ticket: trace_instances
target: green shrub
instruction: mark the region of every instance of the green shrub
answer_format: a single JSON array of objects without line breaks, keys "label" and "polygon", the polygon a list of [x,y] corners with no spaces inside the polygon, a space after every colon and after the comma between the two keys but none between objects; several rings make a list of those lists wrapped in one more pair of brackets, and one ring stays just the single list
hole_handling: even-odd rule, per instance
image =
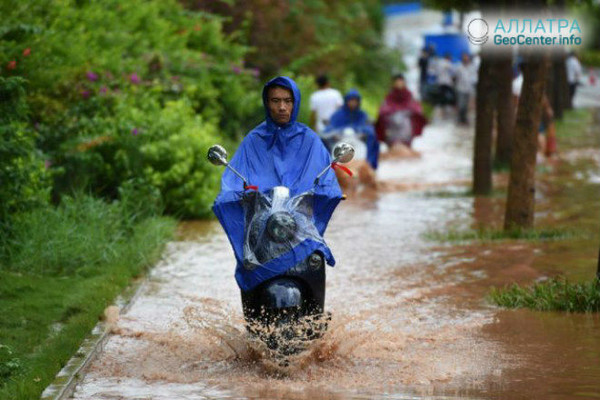
[{"label": "green shrub", "polygon": [[142,178],[133,178],[122,183],[119,189],[119,200],[121,204],[123,218],[130,219],[132,224],[150,217],[161,215],[164,211],[164,206],[161,194],[159,189],[151,185]]},{"label": "green shrub", "polygon": [[45,167],[43,158],[35,148],[32,133],[21,124],[0,125],[0,200],[0,225],[9,226],[14,214],[23,211],[47,204],[49,199],[50,187],[50,177]]},{"label": "green shrub", "polygon": [[190,217],[206,216],[213,200],[220,170],[204,168],[202,160],[209,143],[235,141],[261,120],[260,89],[254,71],[242,68],[247,48],[239,43],[234,35],[223,34],[221,19],[210,14],[186,11],[174,0],[81,2],[76,0],[59,2],[30,0],[13,7],[0,6],[3,18],[0,24],[0,69],[8,75],[27,76],[29,87],[26,99],[30,110],[27,129],[36,132],[37,145],[51,161],[55,177],[54,192],[58,196],[81,190],[110,199],[118,199],[120,186],[132,179],[146,183],[161,191],[163,205],[167,212]]},{"label": "green shrub", "polygon": [[141,147],[140,151],[144,166],[141,172],[145,178],[155,187],[159,188],[164,197],[166,209],[171,213],[185,217],[196,216],[207,217],[211,212],[210,207],[218,191],[221,171],[207,162],[206,155],[208,148],[218,140],[216,128],[210,124],[204,123],[200,117],[194,115],[193,111],[185,101],[170,102],[161,112],[154,126],[150,126],[139,135],[145,135],[149,137]]},{"label": "green shrub", "polygon": [[24,99],[25,95],[24,80],[17,78],[6,78],[0,77],[0,200],[0,236],[4,237],[8,232],[14,214],[48,204],[50,189],[50,177],[41,154],[35,147],[35,132],[23,122],[27,114],[27,109]]},{"label": "green shrub", "polygon": [[117,198],[120,186],[135,178],[138,189],[143,183],[153,187],[144,190],[149,193],[156,189],[162,194],[160,201],[167,212],[184,217],[203,217],[209,215],[212,202],[216,194],[221,171],[208,163],[205,158],[207,149],[219,140],[217,127],[194,113],[189,100],[168,101],[163,107],[157,99],[145,99],[141,102],[138,97],[130,96],[115,107],[114,127],[106,129],[109,134],[87,142],[78,138],[65,143],[64,159],[65,171],[57,183],[65,191],[70,188],[93,188],[95,194],[110,198]]},{"label": "green shrub", "polygon": [[25,99],[25,80],[19,77],[9,77],[7,78],[0,76],[0,123],[5,124],[22,121],[27,117],[28,111],[27,105]]}]

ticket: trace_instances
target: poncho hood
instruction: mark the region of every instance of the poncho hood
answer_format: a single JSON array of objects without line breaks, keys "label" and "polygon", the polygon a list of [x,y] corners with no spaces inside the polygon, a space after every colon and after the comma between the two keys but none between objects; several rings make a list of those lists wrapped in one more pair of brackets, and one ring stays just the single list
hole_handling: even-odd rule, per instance
[{"label": "poncho hood", "polygon": [[[266,121],[268,125],[286,127],[290,126],[296,122],[300,107],[301,101],[301,93],[295,82],[291,78],[284,76],[279,76],[268,81],[264,86],[262,96],[266,117]],[[274,122],[271,116],[267,105],[268,99],[267,97],[269,88],[274,86],[280,86],[290,90],[293,94],[294,104],[290,120],[286,125],[279,125]]]}]

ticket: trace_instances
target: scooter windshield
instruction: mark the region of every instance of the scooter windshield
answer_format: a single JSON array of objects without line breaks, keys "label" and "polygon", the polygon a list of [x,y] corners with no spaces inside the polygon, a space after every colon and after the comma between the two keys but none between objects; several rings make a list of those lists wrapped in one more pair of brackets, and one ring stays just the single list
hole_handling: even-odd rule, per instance
[{"label": "scooter windshield", "polygon": [[407,110],[402,110],[396,112],[390,116],[388,125],[386,130],[386,134],[389,144],[402,143],[410,143],[412,136],[412,126],[410,116],[410,112]]},{"label": "scooter windshield", "polygon": [[322,134],[321,135],[323,142],[331,153],[336,144],[343,142],[351,145],[354,149],[354,155],[353,160],[363,160],[367,159],[368,149],[367,147],[368,135],[360,129],[356,129],[351,127],[345,127],[347,128],[331,130]]},{"label": "scooter windshield", "polygon": [[282,186],[277,186],[267,193],[251,192],[246,194],[243,203],[245,218],[245,232],[243,252],[243,267],[247,270],[253,270],[292,250],[301,243],[308,239],[324,244],[324,240],[315,227],[313,220],[313,201],[314,191],[309,191],[290,198],[289,188]]}]

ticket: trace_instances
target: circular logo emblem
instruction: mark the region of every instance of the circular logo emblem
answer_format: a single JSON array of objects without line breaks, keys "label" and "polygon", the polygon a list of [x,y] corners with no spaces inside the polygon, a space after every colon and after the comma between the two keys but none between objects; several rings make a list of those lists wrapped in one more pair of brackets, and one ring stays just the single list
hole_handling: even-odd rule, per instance
[{"label": "circular logo emblem", "polygon": [[476,45],[481,45],[485,43],[488,39],[489,27],[487,23],[484,19],[479,18],[475,18],[469,22],[467,28],[467,32],[470,42]]}]

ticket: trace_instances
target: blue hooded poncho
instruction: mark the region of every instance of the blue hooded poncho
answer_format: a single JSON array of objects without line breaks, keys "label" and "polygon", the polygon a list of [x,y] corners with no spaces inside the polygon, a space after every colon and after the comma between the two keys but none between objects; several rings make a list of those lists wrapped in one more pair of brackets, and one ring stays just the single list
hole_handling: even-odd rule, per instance
[{"label": "blue hooded poncho", "polygon": [[359,108],[353,111],[348,108],[347,104],[350,99],[358,99],[360,105],[361,95],[357,90],[353,89],[348,92],[344,98],[344,105],[331,116],[329,125],[327,128],[328,131],[342,129],[347,127],[351,127],[358,131],[365,133],[367,136],[367,160],[373,169],[377,169],[379,153],[379,143],[377,140],[373,126],[369,123],[367,114]]},{"label": "blue hooded poncho", "polygon": [[[244,139],[229,163],[246,178],[249,185],[257,186],[260,192],[265,193],[275,186],[285,186],[289,188],[291,197],[314,189],[313,202],[313,217],[315,226],[319,234],[323,235],[332,214],[342,196],[334,171],[330,169],[321,178],[316,187],[314,182],[317,175],[331,163],[330,155],[317,134],[305,125],[296,121],[300,106],[300,92],[295,82],[290,78],[282,76],[270,80],[264,87],[262,96],[266,114],[266,120],[253,129]],[[240,201],[244,192],[242,179],[226,168],[221,181],[221,190],[214,203],[213,210],[224,229],[231,243],[237,263],[235,277],[240,288],[245,291],[253,289],[259,284],[288,270],[317,250],[322,252],[328,264],[333,266],[335,262],[330,250],[324,243],[309,239],[304,240],[291,250],[250,271],[243,268],[243,252],[245,223],[244,210]],[[270,86],[280,86],[293,91],[294,105],[290,121],[284,125],[278,125],[272,120],[267,105],[267,93]]]}]

